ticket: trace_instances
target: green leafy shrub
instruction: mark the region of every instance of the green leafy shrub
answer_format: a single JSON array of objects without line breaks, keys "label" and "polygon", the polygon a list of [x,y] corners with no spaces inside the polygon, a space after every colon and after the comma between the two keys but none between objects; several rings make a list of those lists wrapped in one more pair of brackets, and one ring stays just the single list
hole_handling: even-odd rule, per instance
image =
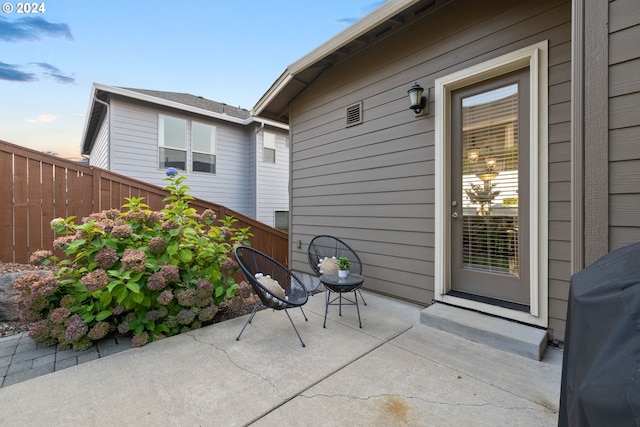
[{"label": "green leafy shrub", "polygon": [[186,177],[178,175],[175,169],[169,167],[165,180],[170,181],[165,188],[171,193],[163,200],[168,203],[161,211],[151,211],[141,198],[129,197],[121,210],[107,210],[84,218],[81,224],[74,224],[74,217],[53,219],[51,225],[57,236],[53,246],[66,254],[62,260],[48,251],[37,251],[32,254],[30,262],[56,263],[60,267],[53,276],[25,275],[15,281],[13,286],[19,291],[18,302],[21,319],[34,323],[29,333],[33,340],[62,348],[85,349],[111,332],[133,333],[132,346],[138,346],[199,327],[213,319],[220,304],[234,297],[238,286],[233,277],[237,267],[231,253],[235,245],[248,245],[249,228],[234,229],[235,219],[228,217],[219,221],[209,209],[200,214],[189,206],[188,186],[183,184]]}]

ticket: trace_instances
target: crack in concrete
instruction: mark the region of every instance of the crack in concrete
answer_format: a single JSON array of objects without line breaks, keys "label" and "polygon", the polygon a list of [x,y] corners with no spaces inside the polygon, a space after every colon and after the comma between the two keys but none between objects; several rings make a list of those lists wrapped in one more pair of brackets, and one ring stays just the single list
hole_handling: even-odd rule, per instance
[{"label": "crack in concrete", "polygon": [[[484,407],[489,406],[507,410],[513,410],[540,411],[541,409],[533,407],[507,406],[500,405],[489,402],[477,403],[463,403],[459,402],[455,403],[435,400],[425,399],[421,397],[400,395],[396,394],[378,394],[366,396],[356,396],[344,394],[330,394],[318,393],[312,395],[300,394],[299,397],[311,400],[315,398],[327,398],[331,399],[336,398],[353,399],[351,400],[366,401],[382,398],[400,398],[410,400],[416,400],[424,403],[454,407]],[[543,411],[550,411],[555,414],[555,411],[540,405]]]},{"label": "crack in concrete", "polygon": [[240,370],[255,376],[261,379],[271,387],[280,399],[284,402],[288,401],[290,399],[285,398],[274,383],[267,377],[260,373],[246,368],[235,361],[230,356],[225,349],[219,347],[212,343],[208,342],[202,341],[195,336],[188,333],[184,334],[189,336],[196,342],[201,344],[206,345],[222,353],[231,364]]}]

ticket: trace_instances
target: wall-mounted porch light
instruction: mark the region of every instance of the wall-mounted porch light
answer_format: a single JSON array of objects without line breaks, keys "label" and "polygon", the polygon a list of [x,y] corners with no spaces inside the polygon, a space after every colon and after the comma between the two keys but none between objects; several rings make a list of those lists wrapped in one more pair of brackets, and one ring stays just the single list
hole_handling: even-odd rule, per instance
[{"label": "wall-mounted porch light", "polygon": [[[427,103],[427,98],[423,95],[424,89],[416,83],[408,90],[410,101],[410,108],[414,111],[416,115],[420,114],[425,108],[428,104]],[[428,113],[428,107],[425,112]]]}]

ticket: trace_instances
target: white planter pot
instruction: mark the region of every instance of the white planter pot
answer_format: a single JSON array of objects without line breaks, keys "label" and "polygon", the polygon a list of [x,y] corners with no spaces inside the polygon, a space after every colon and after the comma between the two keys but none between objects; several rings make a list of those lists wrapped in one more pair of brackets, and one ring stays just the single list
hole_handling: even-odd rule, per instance
[{"label": "white planter pot", "polygon": [[338,272],[338,276],[341,278],[346,278],[348,276],[349,272],[349,270],[339,270]]}]

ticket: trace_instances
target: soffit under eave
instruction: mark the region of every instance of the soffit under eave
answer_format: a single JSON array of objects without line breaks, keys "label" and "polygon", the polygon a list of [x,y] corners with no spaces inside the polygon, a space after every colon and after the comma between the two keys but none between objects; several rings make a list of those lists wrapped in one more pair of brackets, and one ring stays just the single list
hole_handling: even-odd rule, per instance
[{"label": "soffit under eave", "polygon": [[302,92],[315,77],[320,74],[322,70],[317,70],[314,72],[309,72],[309,70],[305,70],[300,74],[304,76],[304,79],[295,76],[272,98],[268,104],[268,108],[264,108],[259,116],[283,123],[288,124],[289,120],[289,104],[294,99]]},{"label": "soffit under eave", "polygon": [[[315,62],[306,62],[304,57],[290,66],[275,84],[275,94],[270,98],[266,95],[267,101],[257,109],[257,114],[287,124],[289,120],[289,104],[314,80],[324,71],[328,68],[347,59],[377,42],[392,35],[404,26],[454,0],[399,0],[398,3],[403,3],[403,9],[396,11],[397,13],[388,17],[384,20],[373,23],[366,31],[361,33],[356,37],[332,50],[326,50],[322,56],[318,56]],[[258,104],[262,103],[262,99]]]},{"label": "soffit under eave", "polygon": [[[83,136],[81,155],[89,155],[93,146],[103,116],[104,116],[106,108],[103,104],[99,102],[92,98],[92,104],[90,116],[86,132]],[[94,96],[104,102],[108,102],[108,94],[102,90],[97,90]]]}]

